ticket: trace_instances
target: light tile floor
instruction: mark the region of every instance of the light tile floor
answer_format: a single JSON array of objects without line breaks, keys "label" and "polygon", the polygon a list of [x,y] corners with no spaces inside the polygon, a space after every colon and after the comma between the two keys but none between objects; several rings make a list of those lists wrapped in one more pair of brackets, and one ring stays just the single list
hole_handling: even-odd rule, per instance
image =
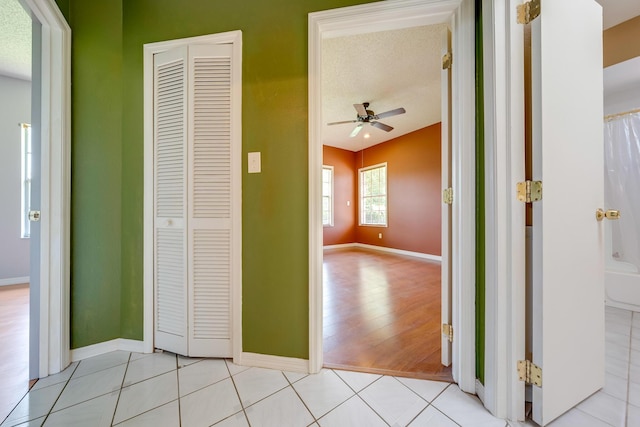
[{"label": "light tile floor", "polygon": [[168,353],[140,354],[117,351],[74,363],[63,372],[40,380],[15,408],[1,426],[92,426],[168,426],[274,427],[301,426],[454,426],[465,425],[506,427],[506,422],[490,415],[476,397],[461,392],[456,384],[326,369],[313,375],[237,366],[229,360],[185,358]]},{"label": "light tile floor", "polygon": [[[154,426],[286,427],[411,426],[459,426],[479,427],[534,426],[532,422],[514,423],[495,418],[488,413],[476,397],[462,392],[455,384],[327,369],[312,375],[238,366],[227,360],[186,358],[168,353],[141,354],[118,351],[74,363],[61,373],[39,380],[3,422],[0,427],[25,426],[97,426]],[[606,383],[604,388],[550,425],[556,427],[640,426],[640,313],[606,307]]]},{"label": "light tile floor", "polygon": [[[606,306],[605,313],[605,351],[605,387],[569,411],[550,425],[554,427],[633,427],[640,426],[640,313]],[[521,423],[510,423],[509,426],[536,426],[533,422]]]}]

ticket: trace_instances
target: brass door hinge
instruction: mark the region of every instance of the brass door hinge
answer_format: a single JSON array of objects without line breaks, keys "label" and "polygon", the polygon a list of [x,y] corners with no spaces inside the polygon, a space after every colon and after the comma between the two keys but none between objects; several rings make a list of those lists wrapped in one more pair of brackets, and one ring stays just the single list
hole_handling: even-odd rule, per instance
[{"label": "brass door hinge", "polygon": [[529,203],[541,200],[542,198],[542,181],[532,181],[528,180],[526,181],[517,183],[517,197],[518,201],[525,203]]},{"label": "brass door hinge", "polygon": [[528,24],[540,15],[541,8],[540,1],[542,0],[531,0],[517,6],[517,22],[520,24]]},{"label": "brass door hinge", "polygon": [[532,384],[541,387],[542,385],[542,369],[534,364],[528,360],[519,360],[517,364],[517,368],[519,379],[520,381],[524,381],[528,384]]},{"label": "brass door hinge", "polygon": [[451,52],[447,52],[447,53],[443,55],[442,60],[442,69],[445,70],[451,68],[452,62],[452,56]]},{"label": "brass door hinge", "polygon": [[453,329],[452,325],[446,324],[442,324],[442,334],[446,336],[449,341],[449,342],[453,342]]},{"label": "brass door hinge", "polygon": [[451,205],[453,202],[453,191],[451,187],[450,187],[443,190],[443,203]]}]

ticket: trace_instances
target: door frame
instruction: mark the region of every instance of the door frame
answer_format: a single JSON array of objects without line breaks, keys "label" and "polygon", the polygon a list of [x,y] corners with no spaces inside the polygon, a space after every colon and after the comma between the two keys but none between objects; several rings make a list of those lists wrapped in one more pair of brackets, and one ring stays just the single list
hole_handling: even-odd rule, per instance
[{"label": "door frame", "polygon": [[485,232],[486,270],[485,365],[484,404],[495,417],[523,421],[525,414],[525,385],[517,376],[517,360],[525,360],[526,318],[526,290],[525,286],[526,270],[525,205],[515,198],[516,183],[525,180],[524,59],[524,31],[522,25],[517,23],[517,0],[502,2],[483,0],[483,27],[485,134],[485,187],[486,209]]},{"label": "door frame", "polygon": [[30,330],[39,333],[38,348],[29,350],[38,354],[38,368],[37,377],[41,378],[59,372],[70,364],[70,229],[71,111],[71,29],[54,0],[20,0],[22,4],[42,26],[41,43],[41,178],[43,183],[41,191],[40,283],[36,291],[39,295],[38,319],[30,319],[37,325]]},{"label": "door frame", "polygon": [[455,199],[452,208],[452,323],[457,335],[453,345],[453,377],[463,391],[475,393],[475,146],[475,86],[474,5],[472,0],[400,0],[374,3],[319,12],[309,13],[309,65],[308,69],[309,91],[309,372],[318,372],[323,365],[322,296],[322,269],[323,247],[321,209],[322,126],[321,84],[321,39],[326,38],[440,23],[451,23],[454,58],[452,68],[452,98],[466,100],[454,104],[452,110],[452,186]]},{"label": "door frame", "polygon": [[[153,75],[154,71],[153,64],[154,55],[174,48],[191,44],[231,44],[233,48],[233,55],[237,60],[237,67],[232,71],[234,80],[241,82],[242,62],[242,31],[236,31],[144,44],[143,49],[144,75],[144,117],[143,121],[144,143],[144,157],[143,236],[143,351],[150,354],[154,349],[154,322],[155,318],[154,283],[154,200],[153,134]],[[232,219],[232,259],[231,274],[232,278],[231,297],[231,332],[233,360],[237,362],[241,359],[242,351],[242,209],[241,201],[242,161],[242,85],[235,88],[232,98],[232,206],[235,214]]]}]

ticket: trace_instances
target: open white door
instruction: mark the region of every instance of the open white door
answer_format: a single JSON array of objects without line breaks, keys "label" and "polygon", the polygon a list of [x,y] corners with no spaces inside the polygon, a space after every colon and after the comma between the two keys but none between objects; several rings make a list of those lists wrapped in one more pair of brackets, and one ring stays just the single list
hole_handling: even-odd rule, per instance
[{"label": "open white door", "polygon": [[596,220],[596,210],[603,207],[603,159],[602,16],[601,7],[593,0],[542,0],[540,16],[531,22],[532,51],[533,179],[543,181],[542,200],[534,203],[533,236],[533,363],[542,369],[542,386],[533,386],[533,420],[544,426],[602,387],[604,383],[604,309],[603,223]]},{"label": "open white door", "polygon": [[[451,217],[452,213],[451,204],[452,192],[451,165],[451,68],[443,66],[441,77],[441,164],[443,196],[443,202],[441,212],[441,227],[442,231],[441,238],[441,317],[443,325],[452,325],[451,306],[452,302],[451,239]],[[452,344],[448,334],[443,333],[441,344],[441,361],[444,366],[450,366],[452,362]],[[442,51],[443,58],[451,52],[451,35],[449,29],[443,34]]]}]

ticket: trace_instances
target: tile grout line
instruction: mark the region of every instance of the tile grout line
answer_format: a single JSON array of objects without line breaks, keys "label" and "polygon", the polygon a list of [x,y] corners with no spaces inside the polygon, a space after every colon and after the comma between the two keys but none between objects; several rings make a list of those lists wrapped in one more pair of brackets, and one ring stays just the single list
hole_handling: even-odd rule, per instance
[{"label": "tile grout line", "polygon": [[[35,391],[43,390],[47,388],[55,386],[64,383],[66,388],[66,383],[71,379],[71,377],[77,368],[79,364],[79,362],[73,369],[71,376],[66,380],[62,381],[42,387],[36,390],[33,390],[37,382],[26,392],[23,395],[17,403],[13,407],[2,421],[0,424],[0,426],[4,426],[4,423],[8,420],[11,415],[28,395],[30,392]],[[64,386],[60,393],[61,394],[64,389]],[[57,401],[57,398],[54,403],[53,407]],[[42,416],[48,416],[48,413]],[[31,421],[30,419],[25,422]]]},{"label": "tile grout line", "polygon": [[228,364],[228,359],[224,359],[227,370],[229,373],[229,377],[231,380],[239,402],[240,402],[241,409],[244,415],[246,420],[249,427],[251,427],[251,423],[248,416],[240,395],[238,390],[234,379]]},{"label": "tile grout line", "polygon": [[391,425],[372,407],[361,395],[360,397],[360,393],[367,389],[377,382],[384,378],[384,374],[379,377],[367,386],[363,388],[360,392],[356,392],[356,396],[361,400],[386,424],[389,426]]},{"label": "tile grout line", "polygon": [[[175,399],[165,403],[159,406],[151,408],[147,410],[119,422],[116,426],[150,412],[160,408],[174,402],[178,401],[178,405],[180,406],[180,397],[178,391],[178,397]],[[142,382],[170,373],[170,371],[164,373],[150,377],[146,380],[136,382],[126,386],[127,387],[121,387],[120,391],[124,388],[129,387],[136,384],[140,384]],[[181,425],[181,420],[179,417],[179,422]],[[141,359],[137,359],[132,362],[134,362]],[[177,358],[177,354],[173,354],[176,356]],[[126,377],[126,371],[125,374]],[[180,417],[180,411],[179,414]],[[156,353],[151,353],[154,354]],[[115,412],[114,415],[115,417]]]},{"label": "tile grout line", "polygon": [[[318,423],[318,420],[312,412],[305,401],[304,400],[300,395],[286,375],[285,375],[283,371],[281,371],[281,372],[289,384],[289,385],[296,395],[300,400],[307,410],[311,416],[313,420],[314,421],[308,425],[310,426],[315,423]],[[333,408],[331,411],[327,412],[327,414],[333,410]],[[323,416],[326,415],[325,413]]]},{"label": "tile grout line", "polygon": [[179,370],[183,368],[184,368],[184,366],[181,368],[179,365],[179,355],[175,353],[176,365],[176,378],[177,390],[178,412],[178,426],[180,427],[182,426],[181,407],[181,399],[180,389]]},{"label": "tile grout line", "polygon": [[131,359],[131,352],[127,361],[125,370],[121,383],[120,388],[118,391],[118,397],[116,401],[116,404],[114,408],[112,417],[110,425],[113,426],[115,419],[115,415],[117,411],[122,390],[127,373]]},{"label": "tile grout line", "polygon": [[[431,407],[438,412],[444,416],[457,426],[461,425],[454,420],[448,415],[434,405],[433,402],[445,392],[453,383],[448,383],[448,385],[430,401],[427,401],[427,406],[422,410],[413,418],[410,421],[407,425],[408,427],[413,422],[425,411],[430,407]],[[425,400],[427,399],[422,399]]]},{"label": "tile grout line", "polygon": [[81,360],[76,366],[70,376],[65,383],[64,387],[63,387],[55,400],[51,406],[51,407],[45,416],[42,425],[44,425],[49,417],[53,411],[53,409],[63,393],[67,387],[73,376],[73,375],[81,364]]}]

